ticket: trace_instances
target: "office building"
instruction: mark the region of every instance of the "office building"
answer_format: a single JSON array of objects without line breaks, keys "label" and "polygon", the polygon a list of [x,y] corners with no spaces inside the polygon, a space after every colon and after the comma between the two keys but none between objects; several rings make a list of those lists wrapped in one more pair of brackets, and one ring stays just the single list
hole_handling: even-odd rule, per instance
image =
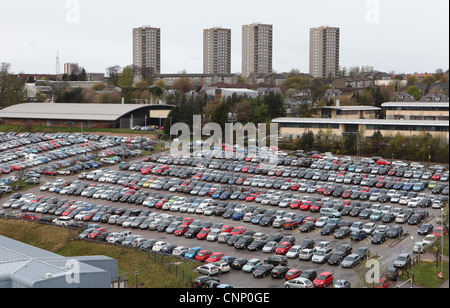
[{"label": "office building", "polygon": [[142,79],[146,79],[147,75],[160,73],[161,67],[161,61],[160,57],[161,45],[160,28],[156,28],[148,26],[138,27],[133,29],[133,66],[136,72]]},{"label": "office building", "polygon": [[205,29],[203,35],[203,74],[231,74],[231,29],[226,29],[218,27],[215,27],[210,29]]},{"label": "office building", "polygon": [[247,83],[254,83],[256,74],[265,74],[272,73],[273,40],[273,26],[259,23],[254,23],[254,24],[242,26],[242,76],[247,79]]},{"label": "office building", "polygon": [[316,78],[323,78],[327,79],[335,77],[339,69],[340,41],[340,29],[335,27],[322,26],[317,28],[310,28],[310,69],[309,73]]}]

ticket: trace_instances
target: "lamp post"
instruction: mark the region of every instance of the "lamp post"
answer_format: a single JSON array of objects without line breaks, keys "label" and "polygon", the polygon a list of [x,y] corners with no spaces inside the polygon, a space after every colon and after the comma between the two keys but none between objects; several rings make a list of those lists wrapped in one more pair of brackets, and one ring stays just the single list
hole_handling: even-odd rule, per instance
[{"label": "lamp post", "polygon": [[138,276],[139,272],[137,271],[135,271],[136,281],[136,288],[138,288]]},{"label": "lamp post", "polygon": [[[412,261],[412,283],[414,283],[414,261]],[[413,245],[413,250],[414,248],[414,238],[412,235],[411,238]]]}]

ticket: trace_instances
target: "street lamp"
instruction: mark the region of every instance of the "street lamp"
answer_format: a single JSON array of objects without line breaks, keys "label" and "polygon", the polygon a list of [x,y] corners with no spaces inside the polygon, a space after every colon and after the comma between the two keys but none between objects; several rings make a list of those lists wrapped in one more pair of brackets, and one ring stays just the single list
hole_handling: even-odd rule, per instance
[{"label": "street lamp", "polygon": [[[412,263],[412,284],[414,281],[414,260]],[[411,238],[413,245],[413,250],[414,248],[414,238],[412,235]]]},{"label": "street lamp", "polygon": [[135,271],[136,281],[136,288],[138,288],[138,278],[139,272],[137,271]]}]

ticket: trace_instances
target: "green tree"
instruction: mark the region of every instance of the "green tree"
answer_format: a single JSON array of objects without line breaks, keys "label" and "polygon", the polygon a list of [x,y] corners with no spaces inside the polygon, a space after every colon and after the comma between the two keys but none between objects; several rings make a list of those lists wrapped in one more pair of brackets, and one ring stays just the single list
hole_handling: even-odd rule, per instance
[{"label": "green tree", "polygon": [[2,63],[0,67],[0,108],[5,108],[5,107],[24,102],[26,95],[25,84],[25,80],[20,78],[17,76],[9,73],[10,64],[6,63]]},{"label": "green tree", "polygon": [[122,88],[129,88],[133,86],[134,75],[133,72],[132,67],[128,66],[123,69],[122,73],[120,73],[118,80],[118,86]]},{"label": "green tree", "polygon": [[351,133],[343,137],[343,143],[345,154],[348,154],[353,155],[357,153],[357,137],[358,139],[357,133]]},{"label": "green tree", "polygon": [[408,87],[407,93],[412,96],[413,96],[416,101],[420,99],[422,95],[422,94],[419,88],[415,85]]},{"label": "green tree", "polygon": [[419,81],[418,77],[415,75],[409,75],[407,78],[407,82],[408,86],[417,85],[415,84],[419,83]]}]

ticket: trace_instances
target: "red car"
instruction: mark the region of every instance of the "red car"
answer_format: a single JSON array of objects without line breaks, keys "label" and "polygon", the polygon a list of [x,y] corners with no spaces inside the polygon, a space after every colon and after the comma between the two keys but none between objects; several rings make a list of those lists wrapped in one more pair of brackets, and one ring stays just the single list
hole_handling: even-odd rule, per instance
[{"label": "red car", "polygon": [[349,198],[353,192],[352,190],[345,190],[342,194],[342,198]]},{"label": "red car", "polygon": [[202,250],[196,255],[195,259],[202,262],[209,258],[209,257],[213,254],[212,251],[206,250]]},{"label": "red car", "polygon": [[190,228],[189,225],[183,224],[179,226],[178,226],[174,232],[174,235],[177,236],[181,236],[185,234],[189,229]]},{"label": "red car", "polygon": [[221,252],[216,252],[212,254],[205,260],[205,263],[213,263],[220,260],[221,258],[225,256],[225,254]]},{"label": "red car", "polygon": [[55,176],[57,175],[57,171],[51,170],[48,170],[44,171],[45,176],[46,175]]},{"label": "red car", "polygon": [[299,206],[300,210],[310,210],[310,209],[313,204],[313,202],[311,201],[305,201],[305,203],[304,201],[300,207]]},{"label": "red car", "polygon": [[255,201],[255,199],[261,194],[257,193],[251,193],[250,195],[245,198],[245,199],[247,202],[251,202]]},{"label": "red car", "polygon": [[96,229],[92,232],[88,234],[88,239],[96,239],[98,235],[103,234],[101,233],[106,233],[107,231],[107,229],[103,228],[98,228]]},{"label": "red car", "polygon": [[285,221],[284,220],[283,227],[285,229],[295,229],[297,226],[298,228],[299,222],[293,219],[289,219]]},{"label": "red car", "polygon": [[277,245],[275,252],[277,254],[285,255],[293,246],[294,245],[290,242],[286,241]]},{"label": "red car", "polygon": [[186,217],[182,220],[182,224],[184,225],[188,225],[189,226],[194,220],[194,219],[190,217]]},{"label": "red car", "polygon": [[295,209],[300,208],[303,203],[302,200],[294,200],[294,201],[290,203],[290,207],[291,209]]},{"label": "red car", "polygon": [[384,159],[379,159],[375,162],[379,165],[389,165],[391,164],[390,161],[388,161]]},{"label": "red car", "polygon": [[22,215],[22,218],[26,220],[30,220],[35,221],[33,220],[37,220],[40,218],[37,215],[33,213],[27,212]]},{"label": "red car", "polygon": [[224,225],[223,227],[222,225],[221,231],[223,232],[227,232],[227,233],[231,232],[234,228],[234,227],[228,225]]},{"label": "red car", "polygon": [[388,279],[384,278],[380,278],[378,283],[376,283],[374,284],[374,288],[389,288],[389,286],[390,284]]},{"label": "red car", "polygon": [[211,231],[211,229],[207,228],[202,229],[197,235],[196,238],[200,240],[202,240],[206,239],[206,238]]},{"label": "red car", "polygon": [[319,212],[322,207],[324,203],[323,201],[317,201],[315,202],[311,205],[310,210],[312,212]]},{"label": "red car", "polygon": [[438,227],[433,230],[433,235],[437,236],[435,237],[440,237],[443,233],[444,237],[447,233],[447,230],[444,228]]},{"label": "red car", "polygon": [[289,269],[285,276],[285,280],[289,281],[290,280],[294,279],[300,276],[303,272],[302,270],[293,268],[295,269]]},{"label": "red car", "polygon": [[291,190],[296,191],[300,188],[301,184],[299,183],[292,183],[290,188]]},{"label": "red car", "polygon": [[435,173],[434,175],[433,173],[432,180],[433,180],[437,181],[441,179],[442,175],[441,173]]},{"label": "red car", "polygon": [[325,287],[329,285],[333,282],[334,278],[333,274],[330,272],[323,272],[315,278],[313,282],[314,287]]},{"label": "red car", "polygon": [[233,230],[232,229],[230,233],[233,235],[241,234],[245,232],[247,230],[246,228],[242,226],[237,226],[239,227],[235,227]]}]

